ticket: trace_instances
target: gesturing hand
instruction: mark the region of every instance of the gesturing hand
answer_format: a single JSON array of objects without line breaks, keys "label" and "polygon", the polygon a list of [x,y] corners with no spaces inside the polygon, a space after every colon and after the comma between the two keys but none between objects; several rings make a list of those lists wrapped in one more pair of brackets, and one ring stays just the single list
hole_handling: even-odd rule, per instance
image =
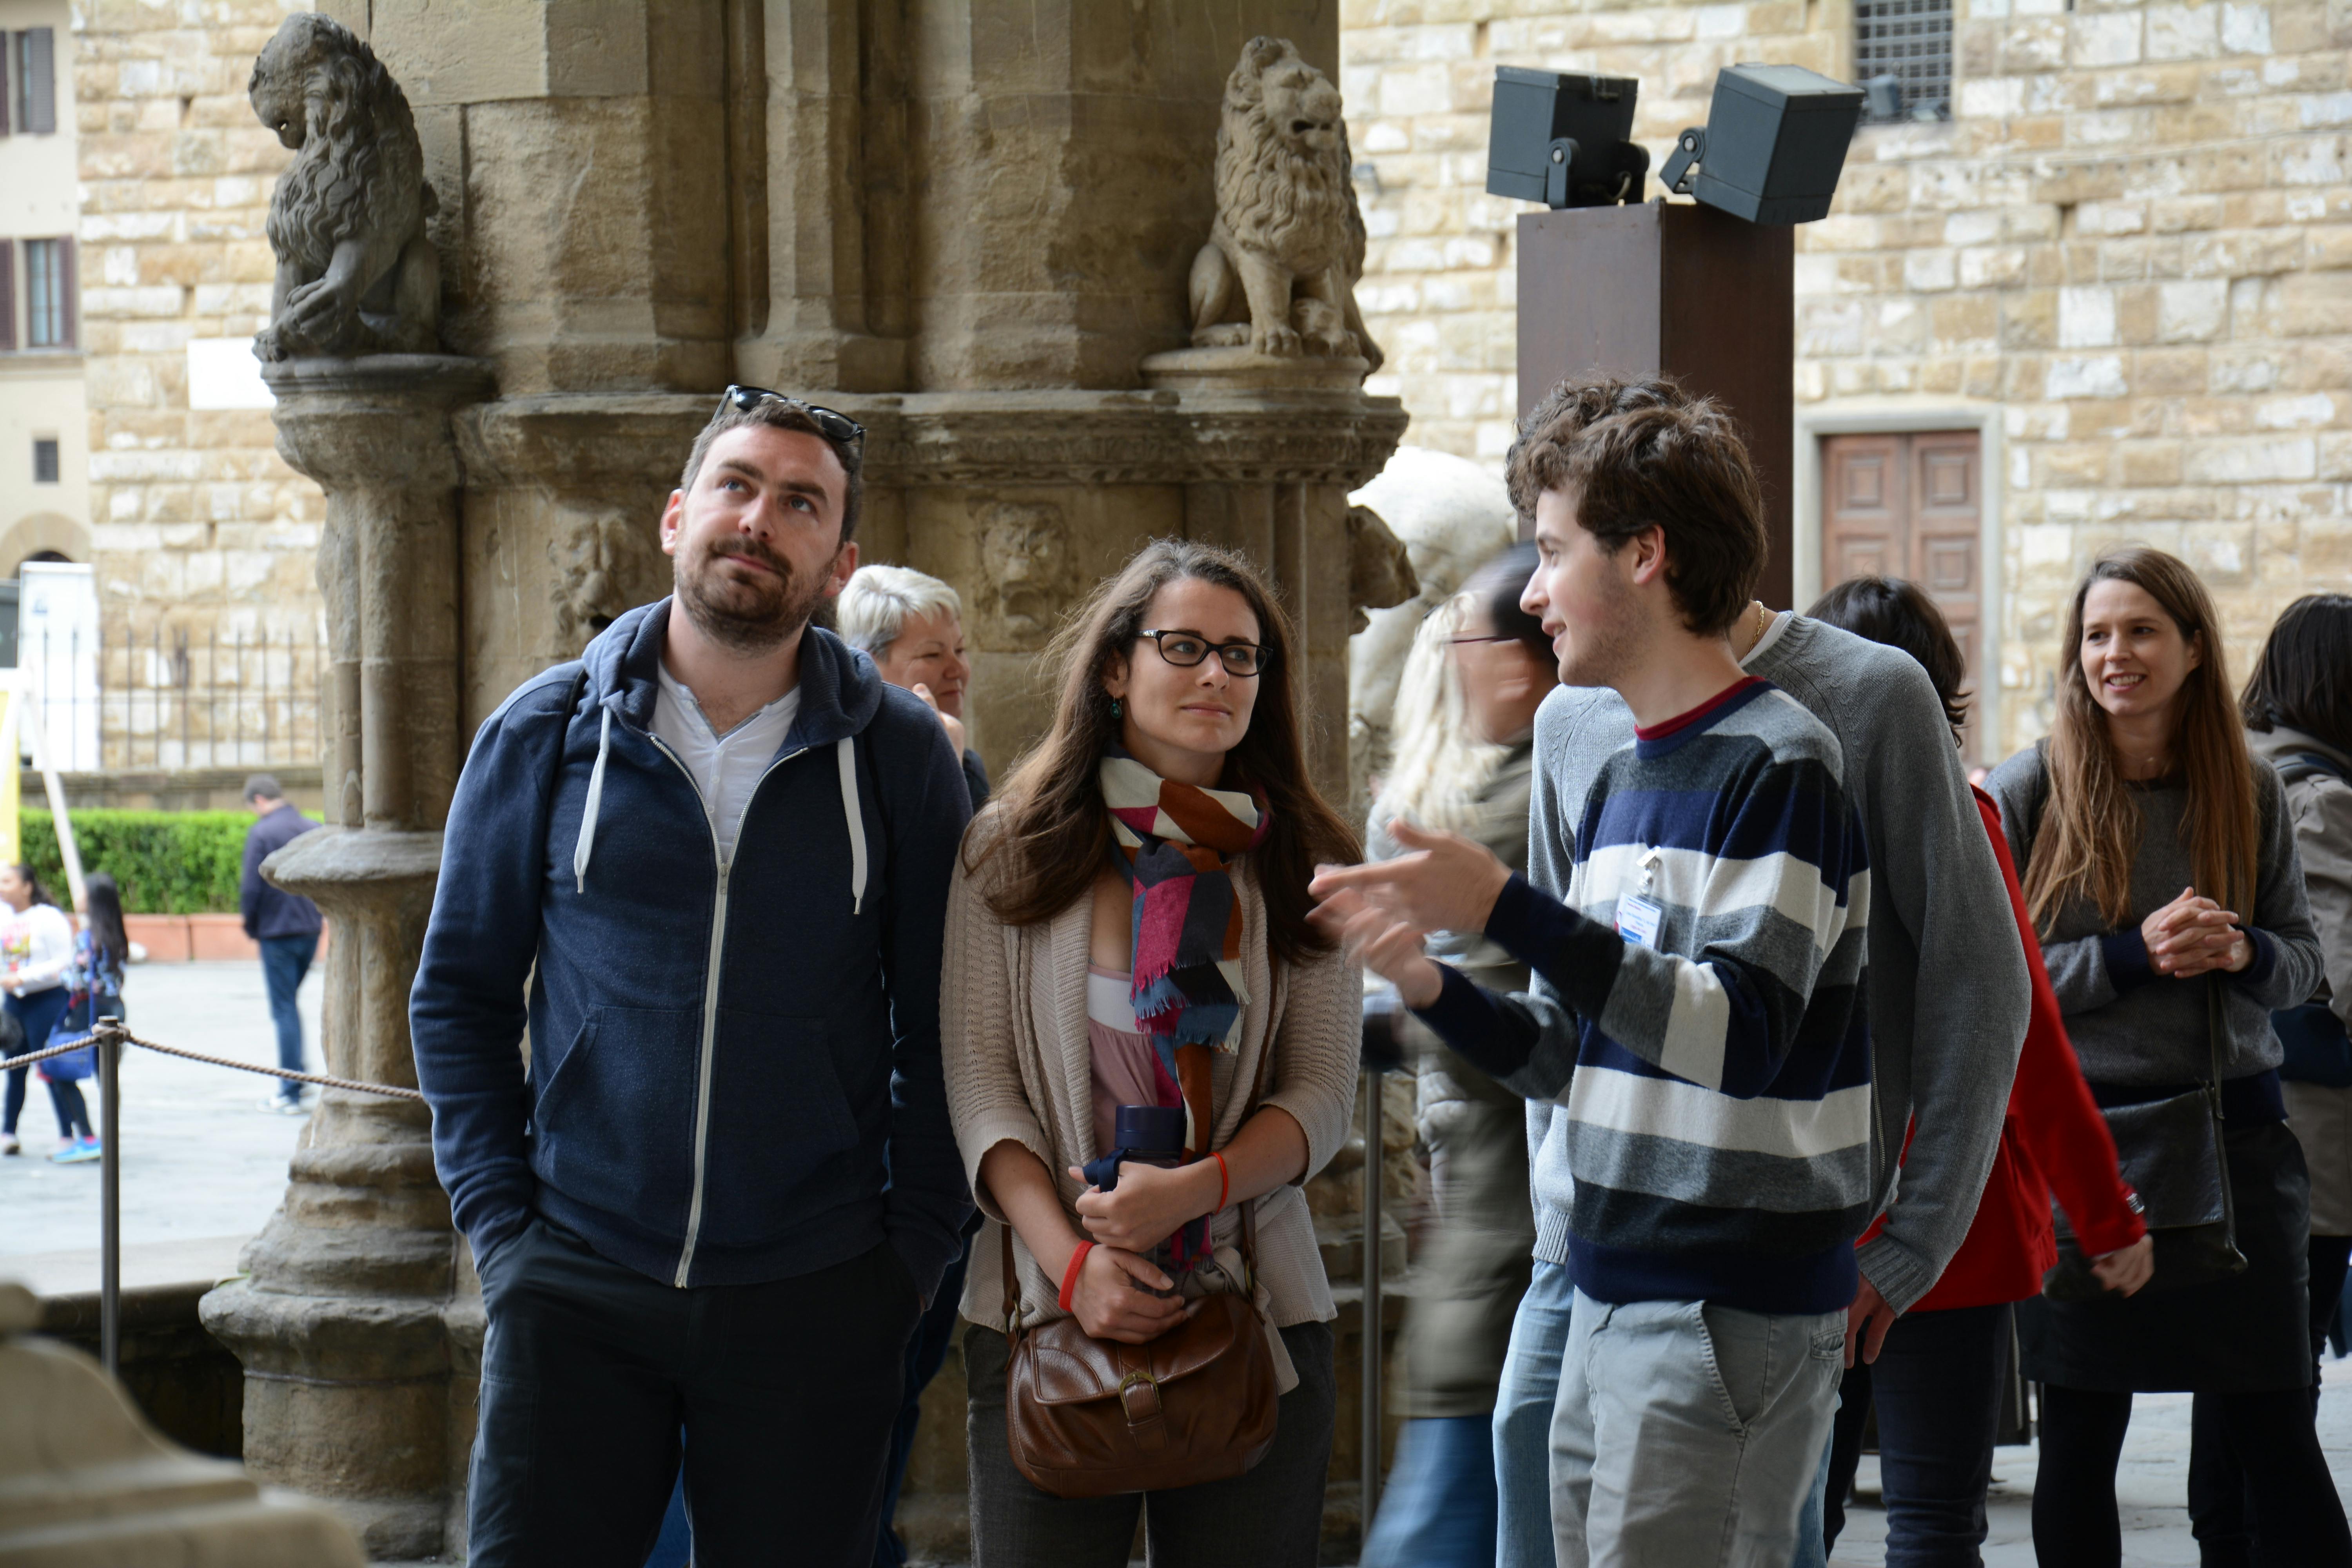
[{"label": "gesturing hand", "polygon": [[1134,1344],[1147,1343],[1181,1321],[1191,1310],[1181,1297],[1160,1297],[1151,1290],[1173,1289],[1173,1280],[1144,1258],[1113,1247],[1097,1245],[1087,1253],[1072,1295],[1072,1312],[1087,1333],[1097,1338]]},{"label": "gesturing hand", "polygon": [[2140,928],[2151,966],[2159,974],[2187,979],[2218,968],[2236,973],[2251,962],[2251,944],[2235,927],[2238,916],[2186,887],[2179,897],[2149,915]]},{"label": "gesturing hand", "polygon": [[[1217,1201],[1216,1163],[1206,1160],[1171,1170],[1134,1162],[1122,1162],[1116,1188],[1108,1193],[1092,1186],[1075,1202],[1079,1219],[1094,1241],[1137,1253],[1150,1252],[1187,1222],[1209,1211]],[[1081,1183],[1087,1179],[1081,1167],[1071,1166],[1070,1174]],[[1208,1171],[1205,1193],[1200,1172]]]},{"label": "gesturing hand", "polygon": [[1400,816],[1390,823],[1390,835],[1405,853],[1390,859],[1347,868],[1322,868],[1310,884],[1310,895],[1322,901],[1342,892],[1352,892],[1421,931],[1481,932],[1512,873],[1484,846],[1455,833],[1426,831]]},{"label": "gesturing hand", "polygon": [[1329,939],[1339,942],[1349,960],[1359,963],[1395,985],[1401,1001],[1408,1007],[1420,1008],[1434,1004],[1443,990],[1443,974],[1438,965],[1425,955],[1422,931],[1355,891],[1341,889],[1328,895],[1310,916],[1311,922]]}]

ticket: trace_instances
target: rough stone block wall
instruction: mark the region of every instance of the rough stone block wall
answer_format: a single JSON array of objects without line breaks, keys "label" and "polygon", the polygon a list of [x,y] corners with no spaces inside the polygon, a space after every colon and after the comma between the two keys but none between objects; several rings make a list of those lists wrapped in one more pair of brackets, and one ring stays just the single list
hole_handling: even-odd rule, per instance
[{"label": "rough stone block wall", "polygon": [[[78,0],[74,9],[73,85],[83,180],[80,226],[93,533],[100,602],[110,630],[128,629],[146,650],[136,660],[110,656],[105,681],[178,679],[173,650],[186,637],[188,682],[260,683],[257,659],[207,669],[209,647],[293,638],[301,649],[293,664],[276,655],[268,678],[280,687],[308,677],[310,643],[321,616],[313,567],[324,497],[278,457],[268,409],[191,410],[186,347],[192,339],[249,338],[266,321],[274,267],[263,227],[272,185],[291,157],[255,119],[245,95],[253,59],[297,0]],[[152,702],[142,696],[110,713],[110,753],[144,767],[259,762],[263,756],[209,746],[208,725],[228,733],[236,714],[224,704]],[[315,758],[307,716],[299,728],[303,753]],[[246,734],[259,735],[248,703]],[[129,751],[112,751],[129,730]]]},{"label": "rough stone block wall", "polygon": [[[1864,130],[1853,145],[1833,216],[1798,233],[1796,395],[1806,409],[1998,405],[2000,614],[1995,625],[2003,751],[2042,732],[2072,584],[2097,552],[2129,539],[2177,551],[2200,569],[2221,604],[2233,672],[2242,674],[2276,610],[2304,591],[2352,588],[2352,14],[2319,0],[2162,5],[1955,0],[1953,120]],[[1344,86],[1371,247],[1359,298],[1392,361],[1371,389],[1402,395],[1414,418],[1408,441],[1496,461],[1508,443],[1515,397],[1513,225],[1524,205],[1483,195],[1486,116],[1496,64],[1601,71],[1641,79],[1637,134],[1659,159],[1680,125],[1701,122],[1716,70],[1737,60],[1790,61],[1843,77],[1852,68],[1852,10],[1836,0],[1759,0],[1759,4],[1607,5],[1543,0],[1348,0],[1343,8]]]}]

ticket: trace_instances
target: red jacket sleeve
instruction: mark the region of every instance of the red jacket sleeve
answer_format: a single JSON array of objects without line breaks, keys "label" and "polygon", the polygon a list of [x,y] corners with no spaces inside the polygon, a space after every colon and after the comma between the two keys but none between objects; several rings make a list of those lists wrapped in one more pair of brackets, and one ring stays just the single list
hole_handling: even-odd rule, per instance
[{"label": "red jacket sleeve", "polygon": [[1974,792],[2004,879],[2026,956],[2032,988],[2030,1019],[2010,1107],[2021,1140],[2069,1220],[2084,1252],[2094,1258],[2134,1245],[2146,1231],[2118,1170],[2115,1147],[2073,1051],[2026,909],[1996,804],[1981,790]]}]

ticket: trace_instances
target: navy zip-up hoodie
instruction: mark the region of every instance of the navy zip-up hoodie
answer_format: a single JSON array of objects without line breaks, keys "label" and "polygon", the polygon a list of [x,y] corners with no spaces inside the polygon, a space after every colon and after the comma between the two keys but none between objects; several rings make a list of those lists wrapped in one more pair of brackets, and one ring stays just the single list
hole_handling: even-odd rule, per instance
[{"label": "navy zip-up hoodie", "polygon": [[945,1102],[937,1021],[946,897],[970,796],[939,721],[917,698],[884,683],[869,658],[817,627],[803,635],[796,721],[751,798],[732,862],[722,872],[709,820],[690,774],[653,733],[658,662],[672,600],[625,613],[572,663],[552,668],[513,692],[477,735],[451,805],[437,892],[410,1003],[418,1079],[433,1113],[435,1159],[458,1227],[487,1258],[539,1212],[616,1262],[677,1287],[758,1282],[807,1274],[861,1255],[887,1237],[926,1300],[958,1252],[971,1202]]}]

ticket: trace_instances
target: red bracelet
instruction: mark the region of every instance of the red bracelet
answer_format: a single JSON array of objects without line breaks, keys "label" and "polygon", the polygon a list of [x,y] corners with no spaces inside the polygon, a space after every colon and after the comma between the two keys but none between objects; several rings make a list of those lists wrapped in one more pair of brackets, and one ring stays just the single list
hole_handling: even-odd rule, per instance
[{"label": "red bracelet", "polygon": [[1058,1304],[1064,1311],[1073,1310],[1073,1296],[1081,1268],[1095,1243],[1082,1240],[1076,1246],[1066,1268],[1058,1296]]},{"label": "red bracelet", "polygon": [[1219,1201],[1213,1213],[1221,1211],[1225,1206],[1230,1189],[1229,1181],[1229,1170],[1222,1152],[1212,1151],[1212,1157],[1218,1163],[1221,1176],[1221,1189]]}]

